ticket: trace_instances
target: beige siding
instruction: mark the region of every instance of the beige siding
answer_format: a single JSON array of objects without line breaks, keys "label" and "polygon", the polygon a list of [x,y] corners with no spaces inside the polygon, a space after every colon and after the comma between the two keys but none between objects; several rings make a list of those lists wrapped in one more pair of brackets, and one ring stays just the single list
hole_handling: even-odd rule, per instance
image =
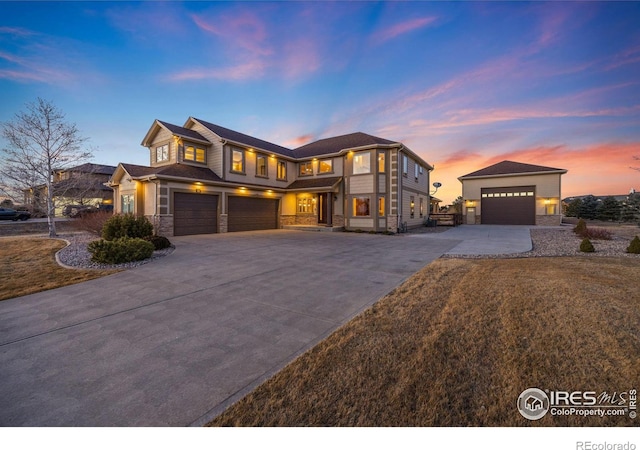
[{"label": "beige siding", "polygon": [[379,178],[378,192],[383,193],[387,192],[386,191],[386,175],[382,174],[380,174],[378,180]]},{"label": "beige siding", "polygon": [[358,218],[352,218],[350,219],[349,220],[349,227],[353,229],[362,228],[373,228],[374,226],[374,219]]},{"label": "beige siding", "polygon": [[358,175],[349,177],[349,194],[357,194],[374,193],[374,175]]},{"label": "beige siding", "polygon": [[[422,225],[428,214],[429,201],[427,195],[423,193],[418,193],[404,189],[402,192],[402,211],[401,222],[407,222],[407,227],[413,227]],[[414,211],[414,217],[411,219],[411,197],[413,197],[415,202]],[[420,199],[422,199],[424,209],[423,210],[423,216],[420,215]]]},{"label": "beige siding", "polygon": [[[155,135],[153,140],[149,149],[150,166],[154,167],[176,163],[177,159],[177,145],[171,132],[163,128],[160,128],[159,132]],[[167,161],[156,163],[156,148],[167,143],[169,146],[169,157]]]},{"label": "beige siding", "polygon": [[197,132],[205,138],[212,144],[207,153],[207,166],[215,173],[222,178],[223,172],[223,145],[220,137],[205,127],[199,124],[194,122],[191,127],[191,129]]}]

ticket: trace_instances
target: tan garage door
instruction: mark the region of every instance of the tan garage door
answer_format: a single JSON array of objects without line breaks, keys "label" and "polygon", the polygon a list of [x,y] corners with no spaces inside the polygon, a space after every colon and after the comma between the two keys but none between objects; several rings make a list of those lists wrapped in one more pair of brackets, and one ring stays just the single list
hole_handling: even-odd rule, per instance
[{"label": "tan garage door", "polygon": [[518,225],[535,225],[535,186],[522,186],[518,187],[482,188],[481,193],[481,220],[482,224]]},{"label": "tan garage door", "polygon": [[269,199],[249,197],[229,197],[228,202],[228,232],[257,230],[276,229],[278,224],[277,220],[278,214],[278,199]]},{"label": "tan garage door", "polygon": [[209,234],[218,232],[217,221],[218,195],[211,195],[184,193],[174,193],[174,235],[178,236],[200,234]]}]

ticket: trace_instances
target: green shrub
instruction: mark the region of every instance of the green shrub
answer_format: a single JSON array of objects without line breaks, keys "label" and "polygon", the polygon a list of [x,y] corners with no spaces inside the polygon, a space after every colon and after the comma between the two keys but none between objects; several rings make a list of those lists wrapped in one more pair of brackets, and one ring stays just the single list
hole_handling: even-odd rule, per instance
[{"label": "green shrub", "polygon": [[92,255],[92,261],[107,264],[118,264],[147,259],[152,256],[154,249],[154,244],[143,239],[137,238],[123,237],[108,241],[103,239],[89,243],[88,250]]},{"label": "green shrub", "polygon": [[147,237],[144,239],[150,242],[154,245],[155,250],[160,250],[168,248],[172,245],[168,238],[167,238],[163,236],[154,235],[152,236]]},{"label": "green shrub", "polygon": [[102,238],[108,241],[124,237],[144,239],[153,235],[153,226],[146,217],[142,216],[137,217],[131,214],[127,214],[123,215],[113,215],[104,225],[102,231]]},{"label": "green shrub", "polygon": [[595,252],[595,248],[591,242],[588,238],[584,238],[581,243],[580,246],[580,251],[586,253]]},{"label": "green shrub", "polygon": [[580,219],[577,224],[573,229],[574,233],[575,233],[581,236],[586,230],[587,228],[586,221],[585,223],[584,219]]},{"label": "green shrub", "polygon": [[631,242],[626,251],[629,253],[640,254],[640,238],[636,235],[633,240]]}]

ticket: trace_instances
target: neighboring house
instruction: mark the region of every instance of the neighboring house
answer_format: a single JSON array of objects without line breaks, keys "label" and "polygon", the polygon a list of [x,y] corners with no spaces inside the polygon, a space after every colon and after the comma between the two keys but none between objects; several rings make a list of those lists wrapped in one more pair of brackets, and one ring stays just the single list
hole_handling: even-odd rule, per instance
[{"label": "neighboring house", "polygon": [[371,231],[397,231],[402,222],[413,228],[422,225],[429,213],[429,173],[434,168],[402,144],[363,133],[356,133],[320,140],[295,149],[290,149],[198,119],[190,117],[182,127],[155,120],[141,143],[150,151],[150,167],[120,163],[108,184],[114,189],[115,211],[147,216],[155,226],[156,232],[167,236],[282,228],[289,226],[315,226],[339,229]]},{"label": "neighboring house", "polygon": [[458,178],[462,184],[463,194],[463,222],[467,224],[503,224],[526,225],[560,225],[562,216],[561,199],[561,177],[568,170],[508,161],[501,162]]},{"label": "neighboring house", "polygon": [[[60,170],[55,170],[52,175],[56,216],[59,216],[66,205],[77,204],[96,206],[103,204],[113,204],[113,190],[106,185],[116,169],[114,166],[86,163],[79,166]],[[24,201],[36,212],[46,212],[46,185],[32,187],[24,191]]]}]

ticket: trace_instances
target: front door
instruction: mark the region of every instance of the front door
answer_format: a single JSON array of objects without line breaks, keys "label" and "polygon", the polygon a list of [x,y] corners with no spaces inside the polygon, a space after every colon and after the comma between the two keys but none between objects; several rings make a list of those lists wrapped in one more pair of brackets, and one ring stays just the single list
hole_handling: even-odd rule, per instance
[{"label": "front door", "polygon": [[328,204],[328,193],[322,193],[318,195],[318,224],[322,224],[326,225],[329,223],[328,220],[329,211]]}]

